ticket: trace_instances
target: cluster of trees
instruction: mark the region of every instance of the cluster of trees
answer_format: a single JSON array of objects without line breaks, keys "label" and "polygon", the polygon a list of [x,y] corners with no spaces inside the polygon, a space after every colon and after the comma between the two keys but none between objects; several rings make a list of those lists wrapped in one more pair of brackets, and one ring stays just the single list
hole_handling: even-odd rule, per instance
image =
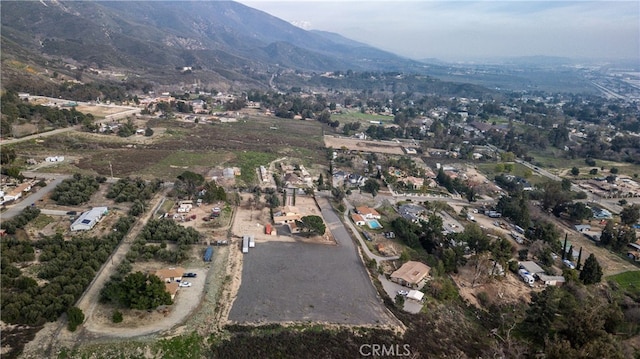
[{"label": "cluster of trees", "polygon": [[627,225],[621,225],[615,226],[612,220],[609,220],[603,229],[600,238],[600,245],[610,248],[615,251],[621,251],[626,248],[629,243],[635,243],[636,239],[635,229]]},{"label": "cluster of trees", "polygon": [[101,238],[85,237],[75,237],[67,241],[59,234],[33,242],[32,247],[40,250],[37,277],[47,282],[39,287],[37,281],[20,269],[11,261],[28,259],[28,245],[15,240],[8,240],[6,245],[10,253],[15,253],[13,247],[21,247],[19,256],[2,257],[2,297],[0,314],[3,321],[14,324],[24,324],[34,326],[41,325],[48,321],[55,321],[63,313],[70,309],[82,294],[95,275],[100,266],[105,262],[113,250],[128,231],[133,222],[133,217],[121,217],[114,226],[112,231]]},{"label": "cluster of trees", "polygon": [[[151,84],[138,79],[131,79],[127,81],[92,81],[87,83],[67,82],[57,83],[50,81],[44,81],[39,77],[29,78],[21,77],[20,79],[11,80],[4,84],[5,88],[16,93],[21,92],[36,94],[45,94],[54,98],[72,99],[78,101],[94,101],[98,98],[115,102],[120,102],[133,99],[134,98],[127,94],[137,90],[147,93],[154,88]],[[80,68],[78,74],[83,73]]]},{"label": "cluster of trees", "polygon": [[7,234],[11,235],[15,234],[17,229],[22,229],[27,223],[36,218],[40,214],[40,210],[33,206],[29,207],[26,207],[22,212],[11,219],[7,220],[0,221],[0,228],[5,229]]},{"label": "cluster of trees", "polygon": [[173,303],[170,295],[166,290],[164,282],[158,277],[152,274],[147,274],[140,272],[135,272],[127,275],[120,280],[111,280],[102,288],[100,298],[103,303],[107,302],[130,309],[145,310],[154,309],[161,305],[169,305]]},{"label": "cluster of trees", "polygon": [[24,121],[35,124],[39,131],[55,128],[61,128],[84,123],[91,123],[94,119],[92,114],[84,114],[76,110],[72,107],[69,109],[58,109],[53,107],[38,105],[34,105],[20,100],[17,91],[8,90],[0,97],[0,109],[2,115],[0,130],[4,136],[8,136],[12,134],[12,125],[20,123]]},{"label": "cluster of trees", "polygon": [[154,193],[158,191],[162,185],[162,181],[158,179],[148,182],[140,178],[133,179],[128,177],[120,179],[115,183],[111,185],[106,195],[107,198],[114,199],[115,203],[142,201],[147,201],[151,199]]},{"label": "cluster of trees", "polygon": [[[159,220],[151,219],[143,229],[132,245],[126,257],[128,261],[133,262],[137,260],[141,260],[148,261],[154,259],[171,263],[178,263],[188,258],[190,251],[190,245],[199,242],[200,234],[194,229],[181,226],[171,220]],[[168,247],[169,242],[177,245],[176,251]]]},{"label": "cluster of trees", "polygon": [[530,224],[530,217],[527,205],[528,199],[526,192],[522,191],[517,191],[508,196],[502,196],[496,205],[496,210],[500,212],[504,216],[511,219],[515,224],[523,228],[528,228]]},{"label": "cluster of trees", "polygon": [[470,203],[475,200],[475,192],[473,188],[466,185],[463,181],[458,178],[452,179],[446,174],[442,168],[440,168],[436,177],[438,184],[444,187],[451,193],[457,193],[464,194]]},{"label": "cluster of trees", "polygon": [[163,220],[151,219],[142,230],[138,238],[142,239],[148,242],[173,242],[179,244],[193,244],[198,242],[200,235],[196,230],[190,227],[188,228],[180,225],[171,220]]},{"label": "cluster of trees", "polygon": [[562,287],[549,286],[544,291],[532,294],[532,303],[526,311],[525,318],[519,323],[517,329],[532,350],[541,350],[549,357],[565,357],[578,358],[582,357],[619,358],[625,357],[624,352],[616,337],[624,326],[625,317],[621,307],[621,299],[619,295],[606,288],[599,289],[581,286],[574,283],[569,283]]},{"label": "cluster of trees", "polygon": [[212,203],[218,201],[227,201],[227,195],[223,187],[217,185],[215,181],[206,182],[204,176],[190,171],[185,171],[179,175],[174,183],[174,188],[170,194],[179,198],[192,198],[197,197],[202,199],[206,203]]},{"label": "cluster of trees", "polygon": [[100,183],[106,182],[106,178],[86,175],[82,175],[77,173],[70,178],[64,180],[51,192],[51,199],[60,205],[78,205],[89,201],[90,197],[99,189]]},{"label": "cluster of trees", "polygon": [[319,216],[313,215],[303,216],[300,221],[296,221],[296,225],[300,228],[302,232],[307,233],[307,235],[315,234],[320,235],[324,235],[326,230],[326,226],[323,221],[323,219]]}]

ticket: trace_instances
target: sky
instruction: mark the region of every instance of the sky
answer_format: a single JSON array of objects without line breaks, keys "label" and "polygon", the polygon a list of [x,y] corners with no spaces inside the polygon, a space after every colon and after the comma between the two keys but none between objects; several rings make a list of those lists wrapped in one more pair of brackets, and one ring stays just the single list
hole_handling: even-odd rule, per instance
[{"label": "sky", "polygon": [[520,0],[502,1],[358,0],[329,1],[311,0],[281,1],[263,0],[238,0],[243,4],[265,12],[306,29],[330,31],[399,55],[415,59],[435,58],[448,61],[466,61],[491,58],[529,56],[555,56],[577,58],[608,59],[640,59],[640,1],[526,1]]}]

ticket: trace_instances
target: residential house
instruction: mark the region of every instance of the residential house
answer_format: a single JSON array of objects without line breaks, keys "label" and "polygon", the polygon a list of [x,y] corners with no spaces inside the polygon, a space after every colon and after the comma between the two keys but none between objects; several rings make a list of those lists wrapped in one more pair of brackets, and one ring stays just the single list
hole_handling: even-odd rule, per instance
[{"label": "residential house", "polygon": [[359,206],[361,207],[356,207],[356,212],[361,215],[364,219],[380,219],[381,215],[374,209],[369,207],[363,206]]},{"label": "residential house", "polygon": [[84,212],[72,223],[70,227],[71,231],[84,231],[91,230],[96,224],[100,222],[104,215],[108,213],[108,207],[96,207],[88,211]]},{"label": "residential house", "polygon": [[287,225],[289,229],[291,234],[299,233],[301,232],[301,228],[297,226],[296,222],[295,221],[291,221],[287,223]]},{"label": "residential house", "polygon": [[156,271],[154,274],[164,282],[180,282],[185,272],[185,269],[181,267],[173,267],[171,268],[161,269]]},{"label": "residential house", "polygon": [[364,226],[366,223],[365,219],[360,215],[358,214],[352,214],[351,217],[354,223],[358,226]]},{"label": "residential house", "polygon": [[274,214],[273,220],[275,224],[284,224],[295,223],[296,220],[301,220],[302,216],[299,212],[297,208],[293,206],[285,206],[283,211]]},{"label": "residential house", "polygon": [[519,263],[519,268],[524,269],[533,275],[540,274],[540,273],[544,274],[544,269],[543,269],[536,263],[532,261],[524,261]]},{"label": "residential house", "polygon": [[179,283],[177,282],[165,282],[165,290],[169,293],[172,300],[174,300],[176,295],[179,288]]},{"label": "residential house", "polygon": [[391,281],[395,282],[402,285],[415,289],[420,289],[424,284],[425,280],[429,274],[430,270],[430,267],[420,262],[414,261],[408,261],[402,265],[399,269],[392,273],[390,277]]},{"label": "residential house", "polygon": [[566,280],[563,276],[556,276],[548,275],[544,273],[538,273],[540,274],[536,274],[536,277],[546,285],[544,286],[560,286],[564,284]]},{"label": "residential house", "polygon": [[26,192],[30,191],[32,187],[30,182],[25,182],[18,185],[3,195],[3,202],[6,202],[16,200],[22,197],[23,193]]},{"label": "residential house", "polygon": [[405,178],[402,180],[406,183],[404,184],[410,185],[415,189],[421,189],[424,184],[425,180],[422,178],[420,178],[412,176],[409,176]]}]

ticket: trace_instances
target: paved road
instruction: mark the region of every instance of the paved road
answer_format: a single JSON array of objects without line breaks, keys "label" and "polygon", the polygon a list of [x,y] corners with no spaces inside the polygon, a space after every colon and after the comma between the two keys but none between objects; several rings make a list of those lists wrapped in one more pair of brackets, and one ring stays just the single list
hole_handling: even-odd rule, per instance
[{"label": "paved road", "polygon": [[50,131],[31,135],[19,138],[9,139],[0,141],[0,146],[13,144],[43,137],[46,137],[62,133],[81,129],[82,125],[75,126],[57,129]]},{"label": "paved road", "polygon": [[33,204],[38,205],[38,201],[43,198],[46,194],[52,190],[66,178],[70,176],[62,175],[56,175],[56,178],[52,181],[45,187],[41,188],[36,192],[30,194],[19,202],[15,204],[10,206],[6,211],[0,214],[0,220],[6,220],[12,218],[24,210],[27,206],[31,206]]}]

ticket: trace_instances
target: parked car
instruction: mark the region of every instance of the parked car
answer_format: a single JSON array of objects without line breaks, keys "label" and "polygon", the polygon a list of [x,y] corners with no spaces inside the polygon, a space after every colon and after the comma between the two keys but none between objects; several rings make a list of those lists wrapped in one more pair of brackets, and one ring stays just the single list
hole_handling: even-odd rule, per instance
[{"label": "parked car", "polygon": [[406,296],[410,293],[408,291],[404,290],[401,290],[397,291],[397,294],[404,296]]},{"label": "parked car", "polygon": [[197,274],[196,273],[188,272],[189,273],[184,273],[183,277],[189,278],[193,278],[197,277]]},{"label": "parked car", "polygon": [[575,267],[574,263],[566,259],[564,261],[563,259],[563,264],[567,267],[571,269],[575,269]]},{"label": "parked car", "polygon": [[180,282],[179,287],[190,287],[193,285],[189,282]]}]

